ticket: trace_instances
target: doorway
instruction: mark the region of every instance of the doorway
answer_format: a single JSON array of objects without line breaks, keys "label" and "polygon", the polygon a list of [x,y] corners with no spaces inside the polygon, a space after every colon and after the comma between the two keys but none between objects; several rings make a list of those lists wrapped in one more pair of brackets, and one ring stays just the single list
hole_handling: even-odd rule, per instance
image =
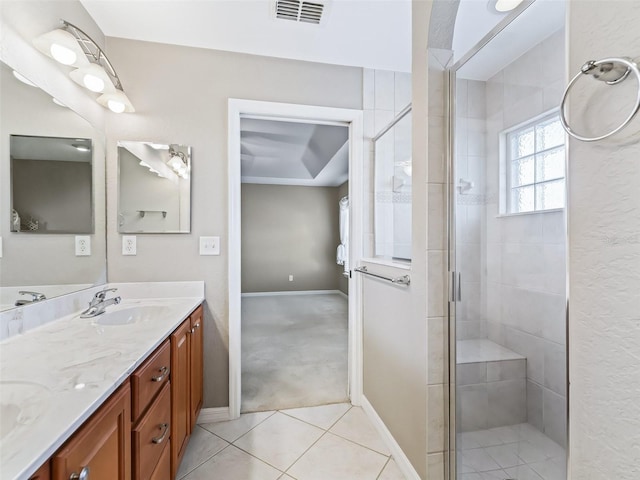
[{"label": "doorway", "polygon": [[[243,310],[242,290],[247,281],[243,282],[242,267],[242,180],[260,173],[260,168],[242,170],[243,155],[241,147],[243,123],[250,122],[255,128],[262,123],[264,128],[274,128],[288,123],[299,126],[301,130],[309,130],[308,126],[321,126],[325,129],[339,126],[346,129],[348,139],[344,153],[348,158],[348,195],[350,202],[350,238],[348,256],[352,263],[361,257],[362,247],[362,111],[354,110],[231,99],[229,105],[229,273],[229,415],[232,419],[240,416],[243,389],[242,366],[242,338],[243,316],[256,308],[263,309],[255,304],[268,299],[274,312],[281,307],[283,298],[271,295],[263,295],[259,292],[245,299],[251,307]],[[362,381],[361,334],[361,326],[357,278],[352,276],[346,280],[349,293],[347,310],[348,322],[347,356],[348,360],[348,396],[353,404],[358,404]],[[312,165],[313,161],[306,159],[306,170],[312,172],[312,177],[322,176]],[[287,283],[291,278],[296,279],[296,274],[287,272],[284,276]],[[256,185],[254,180],[253,190],[259,190],[262,186],[268,189],[271,185]],[[245,167],[253,160],[245,153]],[[249,290],[266,290],[253,284]],[[288,298],[295,304],[295,295],[287,294]],[[302,291],[307,296],[318,292]],[[337,201],[334,208],[339,209]],[[274,292],[280,290],[276,285]]]}]

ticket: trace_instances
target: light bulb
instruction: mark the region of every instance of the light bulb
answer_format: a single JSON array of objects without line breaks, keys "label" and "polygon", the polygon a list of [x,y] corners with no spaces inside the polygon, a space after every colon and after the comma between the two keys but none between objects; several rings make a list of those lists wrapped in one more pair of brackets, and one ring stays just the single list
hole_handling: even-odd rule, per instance
[{"label": "light bulb", "polygon": [[53,43],[50,47],[50,52],[52,57],[57,61],[65,65],[71,65],[75,63],[77,59],[76,51],[75,52],[69,48],[63,46],[56,43]]},{"label": "light bulb", "polygon": [[83,78],[83,83],[86,88],[94,92],[98,93],[103,91],[105,87],[105,83],[103,79],[91,74],[85,74]]},{"label": "light bulb", "polygon": [[117,113],[121,113],[125,111],[125,104],[121,102],[114,100],[109,100],[107,103],[108,107],[112,112]]}]

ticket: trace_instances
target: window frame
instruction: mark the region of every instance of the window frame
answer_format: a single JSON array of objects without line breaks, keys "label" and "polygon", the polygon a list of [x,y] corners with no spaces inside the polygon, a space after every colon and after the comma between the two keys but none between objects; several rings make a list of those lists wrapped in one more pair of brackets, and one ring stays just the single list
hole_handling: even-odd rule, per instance
[{"label": "window frame", "polygon": [[[553,108],[516,125],[503,130],[499,133],[500,151],[500,183],[499,210],[500,216],[509,216],[552,212],[566,209],[567,150],[567,134],[563,135],[564,139],[563,143],[543,150],[537,150],[537,144],[536,127],[543,123],[554,118],[559,119],[560,112],[558,108]],[[539,181],[536,182],[538,155],[562,148],[564,156],[563,173],[562,177]],[[559,181],[564,180],[564,201],[562,207],[544,208],[538,208],[537,187],[546,184]],[[534,129],[534,148],[532,154],[512,159],[509,142],[510,136],[517,132],[528,129]],[[527,158],[533,158],[534,182],[513,187],[512,182],[513,162]],[[533,210],[515,211],[513,205],[512,193],[515,188],[528,187],[533,187],[534,193],[534,206]]]}]

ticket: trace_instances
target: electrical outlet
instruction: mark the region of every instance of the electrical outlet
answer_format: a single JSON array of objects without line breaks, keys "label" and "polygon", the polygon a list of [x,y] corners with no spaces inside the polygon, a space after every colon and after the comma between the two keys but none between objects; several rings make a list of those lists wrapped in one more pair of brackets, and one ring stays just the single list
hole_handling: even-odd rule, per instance
[{"label": "electrical outlet", "polygon": [[91,241],[90,236],[75,236],[75,256],[91,256]]},{"label": "electrical outlet", "polygon": [[212,236],[210,237],[200,237],[200,246],[199,251],[200,255],[220,255],[220,236]]},{"label": "electrical outlet", "polygon": [[294,277],[291,273],[288,278],[289,282],[293,282],[294,278]]},{"label": "electrical outlet", "polygon": [[124,235],[122,238],[122,255],[129,255],[133,256],[137,254],[137,240],[136,236],[131,236]]}]

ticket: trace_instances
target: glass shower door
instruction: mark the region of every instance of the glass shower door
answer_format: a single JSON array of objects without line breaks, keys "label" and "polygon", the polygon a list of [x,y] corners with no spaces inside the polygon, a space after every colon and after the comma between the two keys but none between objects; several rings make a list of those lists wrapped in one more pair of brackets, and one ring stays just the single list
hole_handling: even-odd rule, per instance
[{"label": "glass shower door", "polygon": [[[452,466],[457,480],[511,479],[520,480],[565,480],[566,474],[567,417],[566,306],[565,136],[557,115],[565,77],[564,54],[564,10],[561,3],[537,1],[480,48],[453,67],[450,86],[453,90],[452,129],[451,199],[456,300],[451,322],[454,378],[451,395],[455,400],[454,422],[455,461]],[[545,17],[545,28],[530,26]]]}]

